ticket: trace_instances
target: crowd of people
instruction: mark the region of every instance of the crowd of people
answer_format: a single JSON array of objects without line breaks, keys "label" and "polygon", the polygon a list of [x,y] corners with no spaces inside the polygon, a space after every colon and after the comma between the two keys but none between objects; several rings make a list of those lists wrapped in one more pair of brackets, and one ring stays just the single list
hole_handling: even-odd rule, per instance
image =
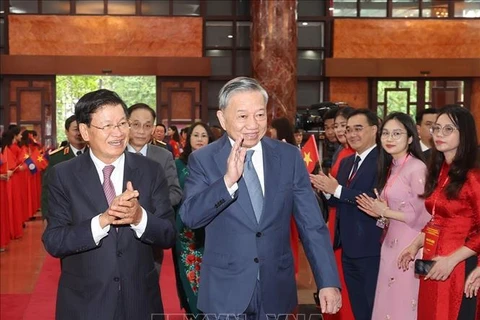
[{"label": "crowd of people", "polygon": [[308,136],[285,118],[274,119],[269,127],[267,123],[268,93],[255,79],[240,77],[229,81],[219,92],[218,127],[196,122],[179,130],[176,126],[164,127],[150,106],[140,102],[128,107],[116,93],[103,89],[85,94],[75,106],[75,113],[64,122],[68,143],[55,150],[45,151],[37,141],[35,132],[12,125],[2,138],[1,169],[2,203],[0,248],[6,248],[10,240],[22,237],[23,225],[39,208],[47,222],[43,240],[46,251],[62,260],[56,311],[57,319],[164,319],[159,284],[164,249],[173,247],[177,291],[162,294],[178,294],[181,306],[190,318],[202,315],[215,320],[241,316],[251,319],[267,319],[269,314],[292,314],[297,304],[298,245],[302,243],[317,286],[318,306],[326,319],[475,320],[480,316],[477,296],[480,286],[480,180],[475,121],[468,109],[455,105],[419,111],[415,119],[401,112],[393,112],[381,120],[370,109],[332,108],[324,115],[326,155],[311,174],[307,171],[300,150]]}]

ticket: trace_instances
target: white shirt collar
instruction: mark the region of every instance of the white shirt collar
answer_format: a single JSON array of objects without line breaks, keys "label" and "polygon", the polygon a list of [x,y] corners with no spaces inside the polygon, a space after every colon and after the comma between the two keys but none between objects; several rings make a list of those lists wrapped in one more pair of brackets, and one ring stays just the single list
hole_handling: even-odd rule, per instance
[{"label": "white shirt collar", "polygon": [[[143,156],[147,156],[147,154],[148,144],[146,144],[139,150],[141,151],[137,151],[140,152]],[[127,150],[132,153],[137,153],[137,152],[130,144],[127,144]]]},{"label": "white shirt collar", "polygon": [[422,140],[420,140],[420,144],[422,152],[423,152],[430,149],[429,147],[422,142]]},{"label": "white shirt collar", "polygon": [[[108,165],[109,164],[106,164],[95,156],[93,152],[89,152],[91,158],[98,172],[102,172],[104,167]],[[125,160],[125,155],[126,154],[122,153],[119,158],[116,159],[111,165],[115,166],[115,168],[123,168]]]},{"label": "white shirt collar", "polygon": [[356,156],[359,156],[362,162],[365,159],[371,151],[376,147],[376,144],[375,144],[360,154],[356,153]]},{"label": "white shirt collar", "polygon": [[74,146],[70,144],[71,145],[69,145],[72,150],[73,153],[76,157],[79,150],[80,151],[83,153],[85,152],[85,147],[82,149],[78,149],[74,147]]},{"label": "white shirt collar", "polygon": [[[262,153],[262,145],[260,140],[256,145],[246,150],[252,150],[257,151],[253,154],[258,153]],[[228,138],[232,147],[234,146],[235,141],[228,136]]]}]

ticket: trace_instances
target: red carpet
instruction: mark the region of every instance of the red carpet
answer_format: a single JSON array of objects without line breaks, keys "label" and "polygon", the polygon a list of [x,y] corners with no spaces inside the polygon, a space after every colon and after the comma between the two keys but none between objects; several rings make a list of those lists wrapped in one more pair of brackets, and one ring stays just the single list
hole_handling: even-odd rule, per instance
[{"label": "red carpet", "polygon": [[30,300],[31,294],[0,294],[0,319],[5,320],[23,320],[23,314]]},{"label": "red carpet", "polygon": [[60,263],[59,259],[54,258],[49,255],[47,255],[44,262],[36,284],[29,303],[24,314],[24,320],[35,320],[39,319],[44,320],[53,320],[55,317],[55,308],[57,288],[60,272]]},{"label": "red carpet", "polygon": [[[0,295],[0,304],[1,310],[0,315],[0,319],[5,320],[53,320],[55,313],[56,294],[60,272],[60,260],[47,255],[32,294],[4,294]],[[165,313],[178,316],[170,316],[169,320],[184,319],[181,315],[183,312],[180,307],[176,289],[174,269],[171,250],[165,250],[164,260],[162,267],[160,284],[162,292],[162,296]]]}]

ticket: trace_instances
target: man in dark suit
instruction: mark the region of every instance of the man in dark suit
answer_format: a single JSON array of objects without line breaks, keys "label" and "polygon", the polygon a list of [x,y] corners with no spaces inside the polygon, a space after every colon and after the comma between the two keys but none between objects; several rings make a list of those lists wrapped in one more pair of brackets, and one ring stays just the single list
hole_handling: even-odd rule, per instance
[{"label": "man in dark suit", "polygon": [[356,196],[366,193],[374,197],[373,191],[376,183],[378,151],[377,147],[378,119],[374,113],[367,109],[357,109],[348,117],[346,131],[347,142],[357,153],[342,160],[338,171],[337,180],[330,175],[319,174],[318,179],[312,180],[314,187],[326,193],[329,198],[329,204],[336,206],[337,211],[336,231],[334,245],[342,247],[342,265],[355,320],[370,320],[374,301],[379,265],[382,229],[376,225],[376,220],[366,214],[357,207]]},{"label": "man in dark suit", "polygon": [[78,126],[75,115],[72,115],[65,120],[65,131],[68,142],[68,144],[50,152],[49,155],[49,163],[42,177],[41,211],[43,219],[46,219],[48,212],[48,177],[49,173],[54,166],[59,163],[73,158],[85,152],[86,148],[86,144],[81,135]]},{"label": "man in dark suit", "polygon": [[88,152],[69,161],[58,164],[52,170],[49,185],[49,207],[48,224],[43,236],[44,247],[52,255],[62,259],[61,272],[57,296],[56,319],[151,319],[153,315],[163,313],[157,272],[154,265],[152,245],[169,248],[174,244],[175,232],[172,209],[168,196],[168,185],[162,166],[148,158],[125,152],[129,130],[128,117],[126,105],[116,93],[103,89],[84,95],[76,104],[75,113],[82,136],[89,144],[90,148]]},{"label": "man in dark suit", "polygon": [[420,145],[425,159],[428,159],[430,157],[431,149],[433,145],[432,135],[431,137],[430,129],[435,122],[437,117],[438,110],[434,108],[428,108],[417,112],[415,120],[416,120],[416,125],[420,140]]},{"label": "man in dark suit", "polygon": [[[142,103],[138,103],[131,106],[128,110],[130,126],[129,142],[126,149],[130,152],[140,154],[161,164],[163,168],[168,181],[169,191],[169,198],[172,206],[178,205],[182,198],[182,190],[179,184],[176,168],[172,153],[166,149],[149,143],[151,139],[152,134],[155,129],[154,123],[156,116],[155,111],[146,104]],[[161,266],[163,259],[163,249],[159,247],[154,248],[155,256],[155,264],[160,275]]]},{"label": "man in dark suit", "polygon": [[188,159],[189,175],[186,181],[184,191],[184,201],[180,210],[181,219],[190,228],[206,227],[205,251],[202,261],[198,308],[209,316],[222,319],[232,315],[240,315],[255,319],[266,319],[265,314],[290,314],[297,305],[297,292],[295,282],[293,259],[289,239],[292,212],[318,287],[322,311],[328,313],[337,313],[341,305],[340,286],[328,232],[310,184],[307,171],[298,149],[291,145],[264,137],[267,127],[267,93],[255,79],[241,77],[229,81],[220,91],[218,118],[227,134],[218,140],[192,153]]}]

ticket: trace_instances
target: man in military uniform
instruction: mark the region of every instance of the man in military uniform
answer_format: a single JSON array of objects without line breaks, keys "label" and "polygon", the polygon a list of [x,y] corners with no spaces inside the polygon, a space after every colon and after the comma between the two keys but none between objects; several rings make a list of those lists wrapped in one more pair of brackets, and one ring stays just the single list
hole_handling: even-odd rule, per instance
[{"label": "man in military uniform", "polygon": [[151,144],[164,148],[173,153],[172,147],[167,143],[164,141],[166,132],[166,126],[161,123],[157,123],[154,131],[153,131]]},{"label": "man in military uniform", "polygon": [[43,219],[47,218],[48,212],[48,173],[52,167],[59,163],[73,158],[85,152],[86,148],[86,144],[81,135],[78,126],[75,116],[73,115],[65,120],[65,128],[68,144],[60,147],[54,150],[49,153],[49,164],[43,175],[42,184],[41,209]]}]

